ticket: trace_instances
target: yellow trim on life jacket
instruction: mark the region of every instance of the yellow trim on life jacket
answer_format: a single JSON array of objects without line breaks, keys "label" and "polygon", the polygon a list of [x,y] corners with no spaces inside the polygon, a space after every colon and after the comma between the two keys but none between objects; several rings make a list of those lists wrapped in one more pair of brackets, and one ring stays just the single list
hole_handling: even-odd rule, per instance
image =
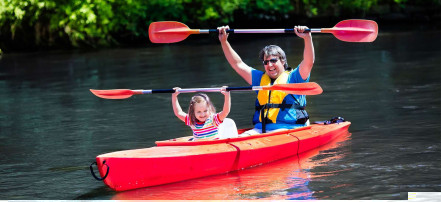
[{"label": "yellow trim on life jacket", "polygon": [[[269,92],[268,90],[260,90],[257,96],[260,105],[264,105],[268,103],[277,104],[282,104],[282,103],[284,99],[288,94],[283,91],[271,91],[271,95],[270,102],[268,102]],[[291,71],[285,71],[275,80],[273,84],[271,84],[271,78],[266,74],[263,75],[261,79],[260,86],[267,86],[277,84],[285,84],[287,83],[290,72]],[[276,123],[276,121],[280,108],[271,108],[269,109],[265,109],[264,112],[266,116],[267,110],[269,110],[268,115],[267,117],[274,123]],[[262,117],[260,113],[259,118],[260,122],[262,122]]]}]

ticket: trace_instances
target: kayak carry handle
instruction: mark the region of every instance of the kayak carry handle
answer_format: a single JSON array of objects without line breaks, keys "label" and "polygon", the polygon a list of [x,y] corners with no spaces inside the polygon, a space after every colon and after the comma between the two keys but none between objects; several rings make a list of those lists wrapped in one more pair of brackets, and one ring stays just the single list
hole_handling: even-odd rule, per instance
[{"label": "kayak carry handle", "polygon": [[107,165],[105,160],[102,162],[104,163],[102,164],[107,166],[107,170],[105,175],[103,175],[105,176],[101,178],[96,176],[93,170],[93,164],[97,164],[98,163],[94,162],[90,165],[90,170],[92,175],[96,180],[101,181],[102,181],[107,178],[107,177],[109,173],[109,166]]}]

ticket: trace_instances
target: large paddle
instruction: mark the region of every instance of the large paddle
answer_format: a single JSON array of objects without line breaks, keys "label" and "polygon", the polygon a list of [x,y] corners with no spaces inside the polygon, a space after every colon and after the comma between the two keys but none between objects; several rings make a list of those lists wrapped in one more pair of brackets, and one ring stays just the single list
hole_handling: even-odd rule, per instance
[{"label": "large paddle", "polygon": [[[314,28],[305,30],[306,32],[317,33],[330,33],[340,40],[348,42],[371,42],[376,39],[378,32],[378,26],[375,21],[367,20],[351,19],[353,20],[345,20],[338,23],[332,28]],[[163,21],[159,22],[154,22],[149,25],[149,38],[154,43],[173,43],[181,41],[187,38],[191,34],[199,34],[218,33],[218,29],[190,29],[189,27],[182,23],[174,21]],[[294,29],[228,29],[227,33],[294,33]]]},{"label": "large paddle", "polygon": [[[226,91],[247,91],[270,90],[277,90],[286,92],[290,94],[305,95],[317,95],[323,92],[322,88],[315,82],[309,82],[305,83],[283,84],[277,84],[270,86],[259,86],[237,87],[227,87]],[[110,99],[125,99],[130,97],[133,95],[143,94],[166,93],[173,93],[176,91],[173,89],[163,89],[141,90],[120,89],[108,90],[99,90],[89,89],[93,94],[101,98]],[[220,92],[222,88],[190,88],[188,89],[180,89],[179,92],[182,93],[207,92]]]}]

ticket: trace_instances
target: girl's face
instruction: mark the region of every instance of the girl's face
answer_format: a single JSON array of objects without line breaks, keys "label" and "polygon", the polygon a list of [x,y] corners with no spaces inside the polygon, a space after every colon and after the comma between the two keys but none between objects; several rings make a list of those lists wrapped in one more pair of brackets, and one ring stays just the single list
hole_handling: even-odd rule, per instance
[{"label": "girl's face", "polygon": [[205,102],[207,101],[203,101],[199,103],[195,103],[194,107],[194,111],[196,119],[200,122],[205,122],[209,116],[210,115],[207,103]]}]

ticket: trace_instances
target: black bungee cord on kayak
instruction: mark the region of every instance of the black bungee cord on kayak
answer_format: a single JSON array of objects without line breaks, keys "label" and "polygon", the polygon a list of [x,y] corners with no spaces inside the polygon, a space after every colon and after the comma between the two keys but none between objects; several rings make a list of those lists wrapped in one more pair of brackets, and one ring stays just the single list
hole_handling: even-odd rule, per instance
[{"label": "black bungee cord on kayak", "polygon": [[325,124],[323,125],[338,124],[343,122],[347,122],[346,121],[343,117],[338,116],[334,116],[336,117],[332,117],[330,120],[322,121],[317,121],[313,123],[316,124]]},{"label": "black bungee cord on kayak", "polygon": [[324,122],[324,125],[332,124],[334,123],[338,123],[345,122],[345,119],[343,117],[335,116],[337,117],[333,117],[329,120]]}]

